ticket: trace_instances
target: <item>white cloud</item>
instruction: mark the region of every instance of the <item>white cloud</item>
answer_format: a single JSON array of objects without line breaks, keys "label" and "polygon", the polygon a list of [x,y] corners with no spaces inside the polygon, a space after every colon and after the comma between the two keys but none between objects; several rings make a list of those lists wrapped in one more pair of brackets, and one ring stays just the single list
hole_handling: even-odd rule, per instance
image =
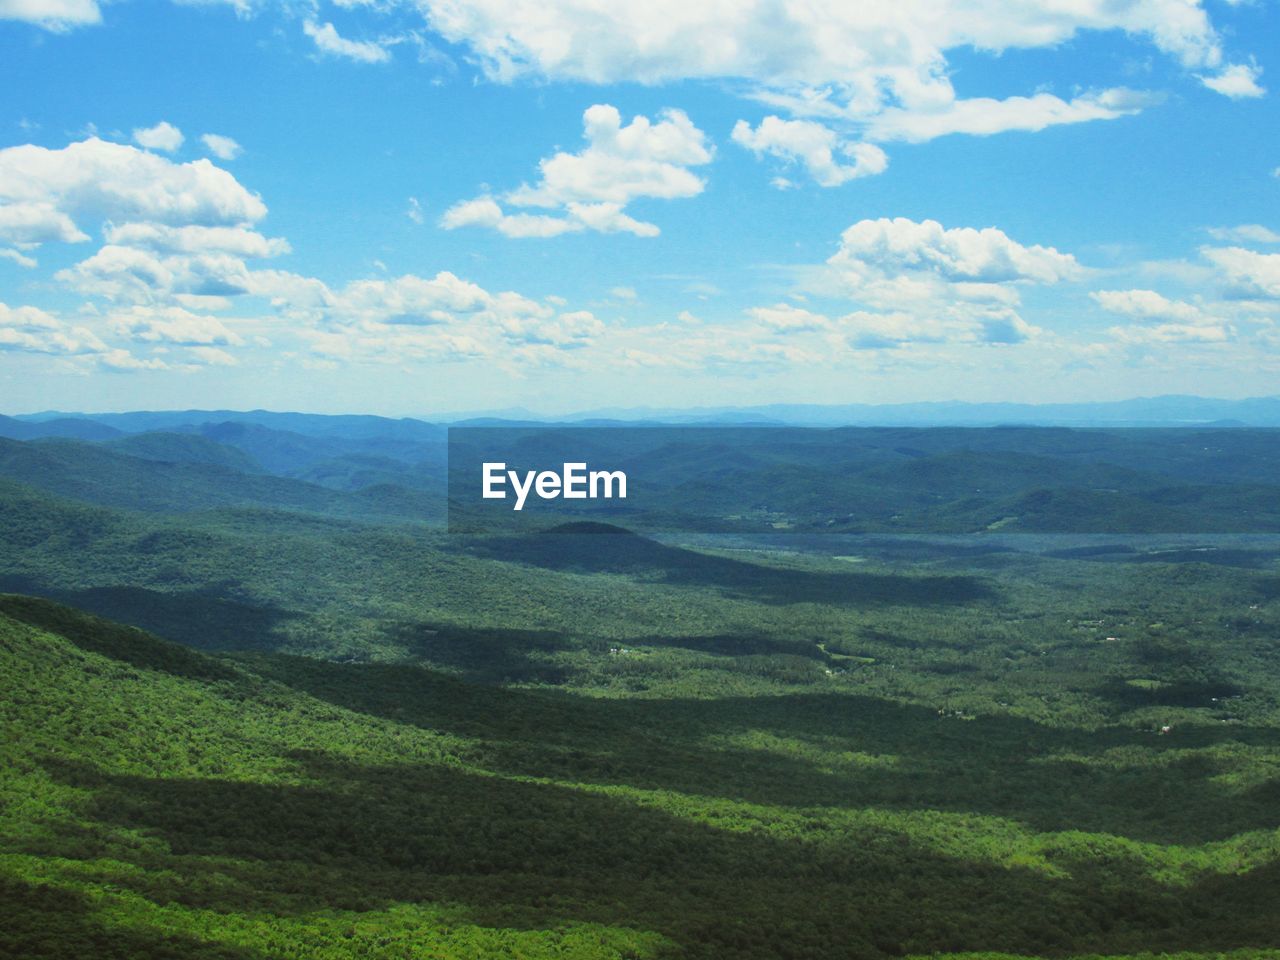
[{"label": "white cloud", "polygon": [[861,220],[843,232],[839,249],[820,270],[809,271],[813,289],[828,297],[837,296],[850,300],[859,308],[836,319],[785,303],[748,312],[765,329],[779,335],[828,334],[853,350],[892,349],[924,344],[1014,345],[1039,338],[1046,332],[1019,316],[1020,287],[1035,284],[1053,284],[1080,278],[1086,273],[1074,257],[1050,247],[1021,245],[998,229],[946,228],[935,221],[900,219]]},{"label": "white cloud", "polygon": [[590,230],[602,232],[627,232],[646,237],[657,236],[660,232],[656,225],[639,221],[623,213],[620,205],[608,203],[594,204],[568,203],[562,217],[540,214],[505,214],[499,204],[491,198],[485,197],[458,203],[447,210],[440,220],[442,228],[451,229],[466,226],[478,226],[494,228],[506,236],[514,238],[545,238]]},{"label": "white cloud", "polygon": [[168,365],[160,358],[140,359],[122,348],[114,348],[108,350],[98,357],[99,364],[108,369],[120,372],[132,372],[148,370],[163,370],[168,369]]},{"label": "white cloud", "polygon": [[968,299],[982,299],[997,291],[987,289],[987,285],[1014,282],[1052,283],[1081,276],[1083,270],[1072,255],[1061,253],[1052,247],[1020,245],[998,229],[946,228],[934,220],[917,222],[904,218],[888,219],[862,220],[842,232],[840,249],[827,262],[857,288],[870,280],[892,280],[913,275],[932,275],[949,282],[967,282],[971,285],[959,291]]},{"label": "white cloud", "polygon": [[1201,253],[1214,264],[1227,283],[1232,294],[1245,297],[1280,298],[1280,254],[1262,254],[1239,247],[1205,248]]},{"label": "white cloud", "polygon": [[184,136],[178,128],[167,122],[163,121],[152,127],[148,128],[134,128],[132,135],[134,142],[147,149],[156,150],[172,153],[179,149],[185,141]]},{"label": "white cloud", "polygon": [[78,26],[100,23],[102,17],[96,0],[0,0],[0,20],[25,21],[55,32]]},{"label": "white cloud", "polygon": [[1226,67],[1216,74],[1199,78],[1207,88],[1233,99],[1256,98],[1265,95],[1266,91],[1257,81],[1263,71],[1255,64],[1234,64]]},{"label": "white cloud", "polygon": [[509,291],[494,293],[446,271],[429,278],[407,275],[391,279],[360,280],[334,291],[316,279],[275,271],[257,271],[251,275],[252,293],[270,298],[275,309],[298,327],[311,352],[331,360],[396,363],[412,360],[484,359],[496,363],[565,363],[562,354],[590,346],[606,327],[589,311],[565,311]]},{"label": "white cloud", "polygon": [[[776,116],[768,116],[763,119],[754,131],[746,121],[739,120],[732,130],[732,140],[750,150],[758,157],[766,153],[791,163],[800,162],[820,186],[835,187],[855,178],[883,173],[888,165],[888,160],[882,149],[874,144],[841,140],[834,130],[814,121],[804,120],[784,120]],[[853,162],[842,163],[837,155]]]},{"label": "white cloud", "polygon": [[424,0],[430,24],[452,42],[470,45],[491,77],[502,81],[527,76],[605,83],[627,81],[655,83],[692,78],[739,78],[782,89],[833,87],[844,102],[883,97],[917,102],[949,89],[945,51],[962,47],[991,51],[1058,46],[1084,30],[1115,30],[1143,37],[1188,67],[1215,67],[1221,59],[1220,41],[1200,4],[1183,0],[1154,0],[1119,4],[1101,0],[1082,0],[1069,4],[1036,4],[1007,1],[982,4],[939,3],[926,0],[868,0],[855,4],[834,0],[800,5],[726,3],[713,0],[664,0],[643,4],[547,0]]},{"label": "white cloud", "polygon": [[380,63],[388,61],[391,55],[382,42],[356,41],[341,37],[332,23],[317,24],[313,21],[306,21],[303,25],[303,32],[313,40],[319,50],[327,54],[364,63]]},{"label": "white cloud", "polygon": [[[949,134],[984,135],[1127,117],[1161,101],[1161,96],[1122,88],[1095,90],[1067,98],[1039,89],[1001,99],[958,96],[951,82],[950,51],[973,50],[996,56],[1007,50],[1057,48],[1087,32],[1112,32],[1150,44],[1226,96],[1258,95],[1256,66],[1224,65],[1222,42],[1200,0],[1081,0],[1044,4],[1002,0],[983,4],[938,0],[821,0],[811,3],[727,3],[722,0],[660,0],[645,4],[570,0],[416,0],[431,26],[448,40],[470,48],[491,80],[510,83],[521,78],[602,84],[629,82],[652,84],[702,79],[728,79],[752,98],[799,119],[824,120],[834,131],[831,143],[811,130],[791,130],[779,140],[769,135],[752,149],[804,163],[817,182],[830,186],[884,169],[885,157],[871,146],[891,141],[921,142]],[[526,224],[514,229],[525,235],[556,232],[548,224]],[[795,185],[791,177],[774,176],[773,186],[787,190]],[[841,159],[842,148],[854,151],[852,164]],[[737,139],[750,147],[747,128]]]},{"label": "white cloud", "polygon": [[147,249],[164,253],[189,253],[222,252],[245,258],[267,258],[289,253],[292,248],[284,238],[268,238],[245,226],[209,226],[189,225],[176,227],[158,223],[125,223],[120,225],[108,224],[103,231],[108,244]]},{"label": "white cloud", "polygon": [[1122,343],[1134,345],[1143,345],[1177,343],[1223,343],[1233,338],[1234,330],[1223,321],[1205,323],[1187,324],[1172,323],[1137,327],[1113,327],[1108,330],[1109,334]]},{"label": "white cloud", "polygon": [[[766,364],[801,362],[817,365],[850,364],[867,351],[895,351],[896,362],[912,362],[960,347],[1006,348],[1044,339],[1050,334],[1019,316],[1017,286],[1035,283],[1050,284],[1078,277],[1084,272],[1072,257],[1049,248],[1018,244],[1000,230],[945,229],[933,221],[899,220],[865,220],[844,231],[840,250],[817,275],[817,290],[825,298],[850,300],[855,308],[839,315],[787,302],[747,309],[748,324],[706,329],[707,339],[732,339],[740,350],[714,353],[715,362]],[[651,343],[661,342],[655,330]]]},{"label": "white cloud", "polygon": [[22,267],[30,269],[37,267],[37,261],[33,258],[29,257],[14,249],[0,248],[0,259],[5,259],[10,260]]},{"label": "white cloud", "polygon": [[1151,289],[1093,291],[1090,295],[1104,310],[1133,318],[1138,323],[1108,328],[1108,333],[1118,342],[1132,347],[1182,343],[1221,343],[1233,339],[1236,330],[1226,320],[1211,314],[1196,304],[1169,299]]},{"label": "white cloud", "polygon": [[1030,97],[1013,96],[1006,99],[976,98],[949,100],[934,107],[909,109],[894,107],[885,110],[868,123],[867,136],[880,141],[898,140],[917,143],[954,133],[984,136],[1011,131],[1035,132],[1051,126],[1098,120],[1109,120],[1136,114],[1159,99],[1152,95],[1123,88],[1116,88],[1088,94],[1066,101],[1049,93],[1040,93]]},{"label": "white cloud", "polygon": [[228,161],[236,159],[244,150],[236,140],[226,136],[209,133],[201,135],[201,140],[208,151],[221,160]]},{"label": "white cloud", "polygon": [[[440,224],[448,230],[467,225],[489,227],[513,237],[547,237],[584,230],[633,233],[639,236],[655,236],[659,231],[655,225],[636,220],[623,211],[627,204],[638,198],[670,199],[692,197],[702,192],[706,183],[689,168],[709,163],[713,154],[704,134],[679,110],[666,110],[657,124],[640,115],[624,127],[618,109],[609,105],[593,105],[583,113],[586,147],[577,153],[560,152],[540,162],[541,179],[533,185],[526,184],[497,198],[483,197],[459,202],[444,213]],[[560,214],[507,214],[498,200],[515,207],[550,209]]]},{"label": "white cloud", "polygon": [[1218,240],[1226,242],[1245,243],[1280,243],[1280,234],[1266,227],[1256,224],[1244,224],[1233,227],[1216,227],[1207,229],[1208,234]]},{"label": "white cloud", "polygon": [[266,206],[229,173],[202,159],[180,164],[137,147],[107,142],[94,137],[56,150],[27,144],[0,150],[0,238],[20,243],[85,241],[88,237],[76,223],[77,218],[122,221],[145,221],[162,224],[209,226],[229,226],[258,221],[266,214]]},{"label": "white cloud", "polygon": [[235,366],[239,364],[239,360],[224,350],[215,347],[197,346],[187,349],[187,355],[192,358],[210,366]]},{"label": "white cloud", "polygon": [[765,327],[775,331],[797,333],[823,330],[832,328],[832,321],[822,315],[784,303],[780,303],[771,306],[750,308],[747,314]]},{"label": "white cloud", "polygon": [[1013,310],[997,308],[975,308],[971,305],[951,304],[929,311],[854,311],[835,320],[833,325],[852,349],[859,350],[895,349],[915,345],[961,344],[993,346],[1006,346],[1024,343],[1044,333],[1041,329],[1028,323]]},{"label": "white cloud", "polygon": [[244,340],[217,317],[196,314],[177,306],[150,307],[146,306],[134,306],[110,315],[107,322],[116,333],[128,339],[142,342],[208,346],[217,345],[243,345]]},{"label": "white cloud", "polygon": [[11,307],[0,301],[0,326],[29,332],[34,331],[60,330],[63,326],[60,320],[48,312],[32,306]]},{"label": "white cloud", "polygon": [[1103,290],[1090,292],[1090,297],[1108,312],[1144,319],[1162,319],[1193,323],[1204,321],[1206,316],[1203,310],[1194,304],[1170,300],[1155,291],[1140,289],[1125,290]]},{"label": "white cloud", "polygon": [[623,204],[641,196],[667,199],[697,196],[706,184],[687,168],[708,163],[713,156],[702,131],[698,130],[681,110],[666,110],[657,124],[641,115],[624,127],[619,111],[611,105],[598,104],[587,109],[583,114],[584,134],[589,146],[577,154],[561,152],[540,162],[541,181],[533,186],[523,186],[507,195],[508,201],[518,206],[557,207],[569,202],[609,202]]},{"label": "white cloud", "polygon": [[77,355],[101,353],[109,348],[92,332],[83,326],[71,327],[47,312],[31,306],[12,307],[0,302],[0,351],[15,351],[53,355]]},{"label": "white cloud", "polygon": [[107,243],[91,257],[55,274],[55,279],[85,295],[100,296],[115,301],[146,303],[166,302],[180,295],[194,295],[200,297],[223,297],[240,295],[249,291],[251,283],[249,270],[243,260],[233,255],[215,251],[195,254],[159,255],[149,250]]},{"label": "white cloud", "polygon": [[419,201],[414,197],[409,197],[406,215],[414,224],[421,225],[426,221]]},{"label": "white cloud", "polygon": [[71,218],[49,201],[9,201],[0,203],[0,238],[16,244],[37,244],[53,241],[68,243],[88,241],[89,237],[79,229]]},{"label": "white cloud", "polygon": [[913,312],[897,311],[885,312],[855,311],[840,318],[837,324],[848,345],[855,350],[875,350],[899,348],[910,345],[926,345],[943,344],[950,341],[975,342],[981,339],[983,324],[941,316],[928,316]]},{"label": "white cloud", "polygon": [[[449,322],[459,315],[473,314],[494,304],[493,298],[481,287],[447,272],[441,272],[431,279],[407,275],[390,280],[362,280],[351,283],[333,296],[325,311],[326,321],[344,324],[367,322],[426,326]],[[540,308],[531,301],[521,301],[526,308],[536,312]]]},{"label": "white cloud", "polygon": [[488,196],[456,203],[443,214],[440,223],[446,230],[466,226],[498,227],[502,221],[504,216],[502,209],[496,201]]}]

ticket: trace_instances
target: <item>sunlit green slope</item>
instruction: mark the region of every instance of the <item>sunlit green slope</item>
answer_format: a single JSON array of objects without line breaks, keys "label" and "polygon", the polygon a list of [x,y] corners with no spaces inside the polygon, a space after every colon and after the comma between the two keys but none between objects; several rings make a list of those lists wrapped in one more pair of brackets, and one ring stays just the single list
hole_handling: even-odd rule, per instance
[{"label": "sunlit green slope", "polygon": [[326,663],[263,654],[218,660],[41,600],[0,599],[0,839],[0,955],[19,957],[813,957],[873,957],[991,950],[1026,956],[1133,955],[1155,950],[1257,958],[1280,937],[1280,919],[1272,908],[1280,851],[1273,815],[1277,735],[1270,729],[1200,730],[1178,739],[1134,730],[1084,731],[998,717],[967,720],[904,704],[831,692],[717,700],[598,699],[478,686],[417,667]]}]

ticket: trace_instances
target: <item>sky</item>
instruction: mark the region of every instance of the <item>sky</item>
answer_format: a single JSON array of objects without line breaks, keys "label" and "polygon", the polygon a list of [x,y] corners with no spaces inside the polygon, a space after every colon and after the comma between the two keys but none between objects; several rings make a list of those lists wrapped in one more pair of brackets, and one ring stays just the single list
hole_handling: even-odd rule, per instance
[{"label": "sky", "polygon": [[602,408],[954,400],[1040,402],[1111,400],[1171,393],[1239,397],[1280,394],[1280,112],[1280,5],[1264,0],[651,0],[0,0],[0,411],[255,408],[406,415],[519,408],[550,414]]}]

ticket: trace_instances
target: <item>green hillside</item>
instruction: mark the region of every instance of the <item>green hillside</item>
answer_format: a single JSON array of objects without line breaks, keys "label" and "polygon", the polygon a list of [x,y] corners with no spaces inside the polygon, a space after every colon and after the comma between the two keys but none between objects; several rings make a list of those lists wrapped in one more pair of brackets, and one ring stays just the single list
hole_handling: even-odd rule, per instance
[{"label": "green hillside", "polygon": [[[1025,487],[1043,472],[1034,431],[1020,453],[923,449],[870,430],[851,455],[924,516],[973,522],[993,509],[1106,532],[1064,536],[1007,524],[968,537],[815,534],[649,536],[601,522],[566,522],[543,534],[456,535],[418,519],[439,506],[439,493],[387,482],[341,491],[219,465],[130,456],[102,444],[44,441],[0,445],[0,592],[0,859],[0,957],[728,958],[1083,957],[1277,958],[1280,872],[1280,542],[1272,535],[1124,535],[1111,526],[1158,507],[1207,524],[1216,509],[1269,510],[1264,484],[1158,480],[1131,465],[1074,463],[1077,477],[1097,470],[1128,492]],[[756,448],[672,447],[671,472],[750,469],[802,489],[814,449],[777,442]],[[141,452],[207,451],[192,432],[136,437]],[[992,498],[930,502],[931,489],[958,489],[980,475]]]},{"label": "green hillside", "polygon": [[[1265,731],[1235,731],[1230,743],[1209,728],[1177,741],[1134,731],[1088,732],[993,718],[967,722],[873,699],[811,694],[742,701],[615,701],[473,686],[417,668],[345,665],[263,656],[218,661],[42,601],[10,596],[0,601],[5,777],[0,815],[0,954],[27,957],[880,957],[980,950],[1065,956],[1187,950],[1186,956],[1280,957],[1261,949],[1280,934],[1270,903],[1280,851],[1263,778],[1280,745]],[[1085,824],[1070,826],[1083,791],[1103,800]],[[1186,806],[1185,818],[1150,817],[1157,806]]]},{"label": "green hillside", "polygon": [[137,458],[165,462],[185,462],[218,465],[240,472],[253,473],[262,472],[261,466],[250,456],[237,448],[218,443],[203,436],[165,432],[149,432],[112,439],[103,445],[109,450]]},{"label": "green hillside", "polygon": [[[152,512],[182,512],[236,506],[258,506],[338,515],[377,516],[427,520],[440,516],[443,508],[438,499],[423,495],[394,498],[349,495],[293,479],[245,472],[226,463],[235,453],[212,456],[204,446],[205,457],[192,456],[195,446],[181,445],[186,456],[174,456],[175,440],[141,440],[135,437],[129,440],[145,448],[131,456],[100,445],[61,440],[24,443],[0,439],[0,477],[55,494],[105,506]],[[165,459],[154,456],[157,445],[169,450]]]}]

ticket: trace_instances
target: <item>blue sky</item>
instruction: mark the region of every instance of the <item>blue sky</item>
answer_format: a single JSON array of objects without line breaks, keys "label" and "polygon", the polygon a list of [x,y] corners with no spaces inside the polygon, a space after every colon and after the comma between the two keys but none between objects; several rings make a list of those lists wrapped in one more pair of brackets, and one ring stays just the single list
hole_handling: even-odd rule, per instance
[{"label": "blue sky", "polygon": [[0,0],[0,408],[7,412],[219,406],[412,414],[522,406],[549,413],[597,407],[964,399],[1038,401],[1109,399],[1174,392],[1236,397],[1280,393],[1280,125],[1270,87],[1280,30],[1273,2],[1154,0],[960,4],[937,0],[849,3],[555,0],[318,0],[307,2]]}]

